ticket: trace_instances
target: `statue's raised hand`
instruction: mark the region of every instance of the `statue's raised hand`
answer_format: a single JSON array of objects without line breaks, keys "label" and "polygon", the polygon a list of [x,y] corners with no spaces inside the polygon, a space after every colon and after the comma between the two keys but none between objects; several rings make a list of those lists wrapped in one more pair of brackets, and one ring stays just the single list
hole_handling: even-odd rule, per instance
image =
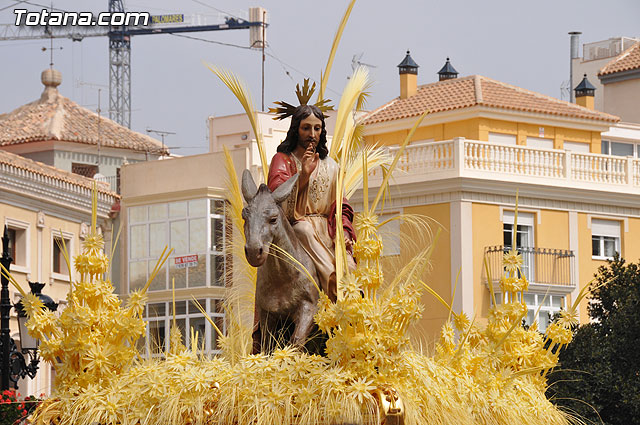
[{"label": "statue's raised hand", "polygon": [[317,165],[319,158],[319,154],[315,150],[315,146],[313,143],[309,143],[304,153],[301,161],[302,163],[302,169],[300,173],[300,178],[299,182],[301,187],[305,187],[309,180],[310,175],[315,169]]}]

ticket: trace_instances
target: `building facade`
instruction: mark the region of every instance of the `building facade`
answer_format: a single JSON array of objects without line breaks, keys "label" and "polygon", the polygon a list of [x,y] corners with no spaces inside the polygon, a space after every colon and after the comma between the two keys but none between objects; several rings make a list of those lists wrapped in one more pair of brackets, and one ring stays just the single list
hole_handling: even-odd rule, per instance
[{"label": "building facade", "polygon": [[42,72],[41,81],[45,87],[40,98],[5,114],[0,114],[0,149],[14,153],[73,173],[92,178],[97,174],[118,193],[120,182],[120,169],[123,164],[157,159],[169,154],[168,150],[157,139],[135,132],[77,104],[64,96],[57,90],[62,81],[62,74],[51,68]]},{"label": "building facade", "polygon": [[[10,268],[11,274],[25,291],[29,291],[28,281],[46,283],[43,292],[59,304],[58,311],[63,311],[71,282],[78,277],[67,265],[59,243],[64,244],[71,258],[80,253],[82,241],[89,231],[91,219],[91,192],[93,180],[40,163],[0,149],[0,224],[8,229],[10,240],[10,253],[14,260]],[[111,246],[113,221],[117,214],[113,207],[119,200],[119,196],[104,185],[98,184],[98,225],[105,239],[105,246]],[[23,380],[18,383],[20,392],[24,395],[50,394],[54,373],[51,365],[41,362],[36,378]],[[16,311],[11,309],[11,336],[20,347]],[[10,287],[11,303],[19,301],[19,293]]]},{"label": "building facade", "polygon": [[[617,252],[632,261],[640,257],[640,244],[630,236],[640,229],[640,161],[635,157],[616,157],[602,153],[602,135],[616,125],[618,117],[581,106],[590,102],[578,95],[576,105],[480,76],[441,78],[438,82],[400,90],[401,96],[371,112],[364,120],[366,142],[388,145],[391,152],[396,151],[421,113],[429,111],[404,153],[394,178],[384,214],[414,213],[431,217],[442,232],[432,258],[433,267],[426,280],[458,312],[463,311],[480,322],[486,319],[491,301],[490,287],[494,289],[498,303],[502,253],[511,248],[516,231],[516,247],[523,257],[523,271],[530,285],[524,296],[529,308],[527,322],[537,321],[541,329],[545,329],[553,314],[572,303],[580,289],[589,283],[597,269]],[[447,310],[426,293],[424,301],[427,306],[418,334],[432,343],[449,315]],[[401,238],[412,239],[408,224],[401,224]],[[369,183],[372,188],[381,183],[381,175],[373,173]],[[513,227],[517,192],[519,212],[517,230]],[[588,320],[585,300],[580,309],[580,321]],[[411,254],[401,248],[395,255],[405,259]],[[401,66],[401,84],[410,84],[412,79],[403,78]]]},{"label": "building facade", "polygon": [[606,40],[602,40],[594,42],[586,43],[582,44],[582,55],[580,55],[579,42],[579,37],[581,33],[576,33],[577,48],[574,57],[570,59],[573,71],[571,78],[569,90],[575,88],[583,78],[585,74],[596,90],[594,101],[596,110],[617,114],[605,109],[605,98],[604,87],[598,77],[600,70],[640,40],[638,38],[628,37],[613,37]]},{"label": "building facade", "polygon": [[[130,291],[142,288],[150,277],[164,248],[173,249],[168,260],[151,284],[145,318],[149,322],[146,338],[139,341],[141,352],[153,356],[169,348],[169,328],[174,317],[173,298],[175,293],[175,318],[183,336],[183,341],[188,347],[192,342],[191,328],[198,333],[198,345],[211,355],[218,352],[216,331],[202,315],[194,302],[196,298],[223,333],[227,325],[222,303],[233,283],[233,258],[224,250],[233,240],[226,204],[227,196],[224,152],[217,152],[161,161],[130,164],[123,167],[122,214],[123,230],[121,260],[123,265],[118,291],[124,299]],[[231,151],[235,168],[240,171],[250,167],[250,153],[246,147]],[[253,307],[251,303],[245,308],[247,317],[235,317],[234,320],[252,320]]]}]

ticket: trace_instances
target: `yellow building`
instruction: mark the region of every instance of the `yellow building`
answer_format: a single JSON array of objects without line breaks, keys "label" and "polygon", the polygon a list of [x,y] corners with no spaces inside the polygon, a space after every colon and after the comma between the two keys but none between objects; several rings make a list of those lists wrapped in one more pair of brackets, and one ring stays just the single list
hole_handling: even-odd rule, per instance
[{"label": "yellow building", "polygon": [[[423,214],[437,221],[443,228],[433,259],[427,282],[458,312],[462,310],[479,321],[485,320],[491,300],[484,265],[486,260],[494,280],[499,277],[503,251],[512,244],[516,191],[520,194],[516,245],[524,259],[523,271],[530,282],[525,298],[529,307],[528,322],[538,320],[541,329],[545,328],[552,314],[571,302],[600,266],[617,251],[630,260],[640,258],[640,243],[630,236],[640,229],[640,160],[632,157],[617,157],[601,154],[601,135],[619,120],[616,116],[593,110],[593,90],[576,91],[576,105],[478,75],[459,78],[448,60],[435,83],[417,86],[417,66],[408,54],[400,65],[400,96],[371,112],[363,121],[366,142],[389,146],[391,152],[395,152],[423,111],[430,111],[415,133],[394,176],[390,198],[385,207],[384,214],[412,213]],[[432,340],[449,313],[429,295],[425,295],[426,308],[421,329],[416,332]],[[374,173],[369,184],[373,187],[381,182],[381,175]],[[586,301],[580,310],[580,320],[588,320]],[[402,238],[413,238],[406,225],[401,225]],[[403,257],[411,254],[401,246],[393,254]],[[457,290],[453,299],[454,286],[459,273]]]},{"label": "yellow building", "polygon": [[[43,292],[59,304],[58,311],[64,309],[71,279],[78,278],[68,267],[56,241],[63,241],[71,257],[79,254],[82,241],[89,231],[91,216],[91,189],[94,180],[47,165],[0,149],[0,222],[3,232],[6,225],[10,239],[9,247],[13,262],[10,268],[12,275],[25,290],[29,291],[28,281],[46,283]],[[120,198],[103,184],[98,185],[98,224],[105,238],[106,246],[111,246],[112,219],[117,213],[112,209]],[[36,378],[18,381],[20,392],[24,395],[50,394],[53,377],[51,365],[41,362]],[[11,336],[20,347],[16,311],[11,309]],[[10,287],[10,295],[12,303],[19,301],[19,294]]]}]

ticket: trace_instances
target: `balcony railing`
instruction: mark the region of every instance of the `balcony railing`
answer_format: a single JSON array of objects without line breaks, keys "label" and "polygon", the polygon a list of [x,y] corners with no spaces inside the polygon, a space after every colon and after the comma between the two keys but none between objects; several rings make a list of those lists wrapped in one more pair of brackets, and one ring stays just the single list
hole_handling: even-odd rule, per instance
[{"label": "balcony railing", "polygon": [[[394,175],[394,183],[400,184],[459,177],[480,178],[487,180],[494,180],[568,187],[574,189],[583,189],[622,192],[640,194],[640,159],[551,149],[545,149],[514,145],[508,145],[456,138],[448,141],[419,143],[408,146],[402,156]],[[377,179],[382,179],[380,171],[373,170],[370,182],[375,185]],[[388,151],[393,155],[400,148],[392,146]]]},{"label": "balcony railing", "polygon": [[120,194],[120,180],[119,176],[102,176],[95,179],[97,181],[109,184],[108,185],[110,190]]},{"label": "balcony railing", "polygon": [[[520,247],[518,251],[522,257],[523,261],[521,270],[531,285],[546,285],[558,288],[564,287],[570,290],[575,288],[574,276],[573,272],[575,265],[575,256],[573,251],[557,249],[525,247]],[[496,285],[500,277],[504,275],[503,262],[503,257],[504,253],[510,250],[510,247],[496,246],[485,247],[484,254],[494,285]],[[488,281],[486,271],[483,262],[483,267],[482,276],[485,283]]]}]

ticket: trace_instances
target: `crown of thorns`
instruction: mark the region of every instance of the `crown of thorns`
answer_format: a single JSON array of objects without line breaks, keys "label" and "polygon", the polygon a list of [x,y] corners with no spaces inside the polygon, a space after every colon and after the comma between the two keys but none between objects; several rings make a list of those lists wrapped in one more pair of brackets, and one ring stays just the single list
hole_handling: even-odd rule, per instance
[{"label": "crown of thorns", "polygon": [[[316,85],[315,81],[310,87],[308,78],[304,79],[302,89],[297,83],[296,87],[296,94],[300,105],[307,105],[315,90]],[[276,101],[275,104],[280,106],[275,108],[269,108],[269,112],[277,115],[272,119],[276,120],[281,120],[293,115],[297,107],[283,101]],[[322,112],[324,117],[327,118],[324,112],[334,109],[332,106],[327,104],[331,99],[321,99],[313,105],[317,107]]]}]

